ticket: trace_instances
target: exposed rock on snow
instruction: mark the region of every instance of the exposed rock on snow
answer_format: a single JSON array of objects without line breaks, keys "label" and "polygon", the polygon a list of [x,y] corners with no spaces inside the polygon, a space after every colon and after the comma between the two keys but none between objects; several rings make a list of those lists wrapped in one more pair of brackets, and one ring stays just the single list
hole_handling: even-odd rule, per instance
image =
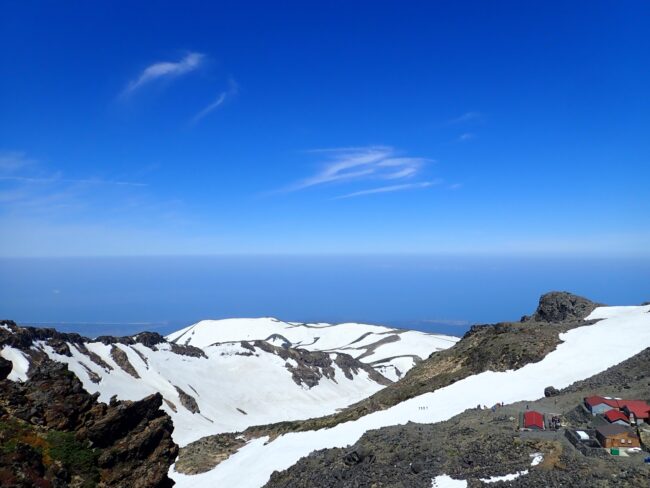
[{"label": "exposed rock on snow", "polygon": [[262,341],[284,348],[298,348],[316,352],[335,352],[348,354],[354,358],[371,365],[391,380],[397,380],[422,359],[427,358],[431,353],[451,347],[458,339],[449,336],[364,324],[346,323],[333,325],[329,324],[308,324],[285,322],[271,318],[245,319],[206,320],[171,334],[167,338],[170,342],[204,348],[209,345],[241,341]]},{"label": "exposed rock on snow", "polygon": [[[332,413],[374,393],[390,383],[376,368],[343,352],[346,346],[371,330],[374,335],[393,330],[374,326],[359,326],[364,330],[356,330],[353,325],[335,329],[337,336],[332,336],[326,324],[307,325],[295,324],[290,326],[293,340],[299,334],[308,342],[326,344],[328,351],[290,347],[289,340],[281,334],[261,334],[258,340],[254,330],[273,328],[282,323],[268,319],[256,319],[248,329],[244,325],[249,322],[236,320],[196,325],[186,329],[192,336],[210,338],[198,346],[186,341],[169,342],[157,333],[142,333],[128,337],[103,336],[93,340],[74,334],[60,333],[53,329],[21,327],[7,320],[0,331],[0,354],[13,362],[10,379],[26,380],[31,367],[48,358],[64,363],[78,376],[88,391],[99,393],[100,401],[109,402],[114,395],[117,399],[138,400],[149,394],[159,393],[164,397],[163,409],[173,417],[175,425],[174,440],[183,445],[210,434],[239,431],[253,425],[315,417]],[[412,347],[424,357],[455,342],[455,338],[415,333],[421,339],[416,348],[413,338],[401,343],[402,348]],[[420,360],[420,355],[407,358],[411,365]],[[215,341],[215,332],[218,339],[237,337],[234,341]],[[415,352],[403,348],[400,352],[405,356]],[[227,331],[222,327],[240,327]],[[366,347],[358,355],[369,351]]]},{"label": "exposed rock on snow", "polygon": [[[141,378],[130,362],[126,353],[116,345],[111,345],[110,351],[110,355],[113,360],[127,373],[137,379]],[[137,354],[142,358],[145,356],[141,353]],[[133,349],[135,353],[138,350]]]},{"label": "exposed rock on snow", "polygon": [[200,413],[199,407],[194,397],[188,394],[180,388],[176,386],[176,389],[179,395],[180,400],[182,405],[188,410],[192,413]]}]

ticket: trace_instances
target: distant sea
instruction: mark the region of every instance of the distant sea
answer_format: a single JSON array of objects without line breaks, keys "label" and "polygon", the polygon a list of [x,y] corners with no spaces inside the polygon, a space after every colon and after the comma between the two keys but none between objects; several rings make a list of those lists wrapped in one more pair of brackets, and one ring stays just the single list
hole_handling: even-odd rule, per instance
[{"label": "distant sea", "polygon": [[567,290],[606,304],[636,304],[650,300],[650,259],[504,257],[390,255],[386,256],[227,256],[191,257],[38,258],[0,259],[0,318],[12,319],[22,324],[40,325],[95,336],[103,334],[125,335],[148,329],[164,334],[204,319],[271,316],[288,321],[321,322],[364,322],[461,335],[473,324],[519,319],[522,315],[532,313],[541,294],[551,290]]}]

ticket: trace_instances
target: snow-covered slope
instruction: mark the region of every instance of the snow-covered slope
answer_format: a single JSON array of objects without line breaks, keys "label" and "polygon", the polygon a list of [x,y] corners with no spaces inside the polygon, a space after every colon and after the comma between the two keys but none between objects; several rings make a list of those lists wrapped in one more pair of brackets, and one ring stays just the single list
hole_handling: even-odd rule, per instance
[{"label": "snow-covered slope", "polygon": [[[25,381],[30,364],[30,353],[46,353],[49,358],[66,364],[79,378],[87,391],[100,394],[99,401],[108,402],[114,395],[120,400],[138,400],[152,393],[162,393],[164,409],[174,421],[173,439],[181,446],[205,436],[219,433],[241,431],[250,426],[290,420],[306,419],[331,414],[376,392],[391,381],[381,374],[388,371],[393,379],[412,367],[415,361],[454,344],[457,338],[364,325],[344,324],[340,326],[289,324],[272,319],[233,319],[218,321],[204,321],[170,335],[168,343],[163,337],[103,338],[94,342],[64,335],[54,338],[43,332],[34,334],[31,349],[22,351],[8,345],[0,348],[0,354],[15,365],[10,379]],[[317,343],[325,345],[321,350],[312,346]],[[13,332],[7,325],[3,331]],[[355,360],[348,352],[360,358]]]},{"label": "snow-covered slope", "polygon": [[375,412],[350,422],[340,424],[330,429],[286,434],[271,440],[266,437],[254,439],[211,471],[198,475],[186,476],[170,470],[179,487],[199,487],[227,486],[235,488],[251,488],[264,486],[273,471],[285,469],[314,450],[344,446],[355,443],[367,430],[410,422],[430,423],[442,421],[478,404],[493,405],[499,402],[509,403],[542,397],[544,388],[549,385],[561,388],[606,370],[650,346],[650,306],[630,307],[598,307],[586,319],[603,319],[596,323],[576,328],[560,336],[563,342],[540,362],[529,364],[515,371],[497,372],[489,371],[466,378],[448,386],[410,399],[385,410]]},{"label": "snow-covered slope", "polygon": [[[118,344],[109,346],[96,342],[86,344],[87,349],[98,356],[107,366],[102,366],[89,359],[88,355],[71,345],[71,357],[58,354],[49,346],[42,344],[43,348],[52,359],[65,363],[81,379],[87,391],[100,393],[100,401],[108,402],[114,394],[119,399],[135,400],[159,391],[164,397],[164,409],[171,415],[174,422],[174,440],[182,445],[209,434],[242,430],[249,426],[294,419],[300,419],[328,414],[368,396],[384,386],[368,376],[366,371],[350,372],[350,379],[334,361],[331,378],[323,377],[312,388],[295,382],[287,365],[295,361],[290,358],[286,360],[274,353],[250,346],[253,350],[236,343],[208,346],[203,349],[205,356],[194,357],[174,353],[168,344],[157,345],[155,351],[141,344],[128,345]],[[116,362],[115,347],[125,354],[132,369]]]},{"label": "snow-covered slope", "polygon": [[433,352],[448,348],[458,341],[456,337],[357,323],[345,323],[333,325],[324,323],[312,324],[284,322],[273,318],[255,318],[247,319],[205,320],[171,334],[166,338],[171,342],[202,347],[217,343],[246,340],[264,340],[274,344],[301,348],[311,351],[336,352],[346,353],[372,366],[389,379],[397,380],[421,359],[425,359]]}]

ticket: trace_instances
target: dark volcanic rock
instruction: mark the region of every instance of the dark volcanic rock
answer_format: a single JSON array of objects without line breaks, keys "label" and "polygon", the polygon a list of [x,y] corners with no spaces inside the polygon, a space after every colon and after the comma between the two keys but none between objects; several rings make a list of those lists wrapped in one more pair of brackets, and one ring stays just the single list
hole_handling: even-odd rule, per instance
[{"label": "dark volcanic rock", "polygon": [[84,343],[78,343],[73,346],[80,352],[88,357],[92,362],[96,364],[102,368],[107,372],[113,370],[113,367],[107,363],[97,354],[92,351],[88,350]]},{"label": "dark volcanic rock", "polygon": [[530,317],[525,318],[525,321],[550,322],[563,322],[569,320],[581,320],[587,317],[594,309],[600,305],[582,297],[566,292],[562,292],[552,291],[541,296],[536,312]]},{"label": "dark volcanic rock", "polygon": [[195,398],[187,393],[183,390],[177,386],[174,386],[178,393],[181,403],[186,409],[193,413],[200,413],[200,410]]},{"label": "dark volcanic rock", "polygon": [[0,379],[0,446],[16,446],[12,449],[0,449],[0,486],[110,486],[146,488],[162,488],[174,485],[167,475],[170,465],[177,456],[178,448],[171,438],[173,426],[170,417],[161,410],[162,397],[157,394],[136,402],[116,401],[108,405],[97,402],[97,395],[91,395],[84,390],[79,380],[65,365],[44,359],[33,372],[29,380],[23,383]]},{"label": "dark volcanic rock", "polygon": [[3,380],[7,378],[7,377],[11,372],[13,368],[13,366],[12,362],[0,357],[0,380]]},{"label": "dark volcanic rock", "polygon": [[340,368],[348,379],[352,379],[354,374],[358,374],[359,370],[364,370],[373,381],[386,385],[392,382],[376,371],[373,367],[358,360],[347,354],[337,352],[334,361],[328,352],[310,351],[299,348],[279,347],[264,341],[257,340],[252,343],[252,348],[257,348],[269,353],[277,355],[286,361],[293,360],[293,364],[287,361],[286,367],[292,374],[293,381],[298,385],[304,385],[311,388],[317,385],[323,377],[336,381],[334,363]]},{"label": "dark volcanic rock", "polygon": [[172,352],[179,355],[183,355],[191,357],[200,357],[207,358],[203,350],[197,347],[189,345],[185,345],[174,343],[169,343],[171,347]]},{"label": "dark volcanic rock", "polygon": [[368,449],[362,445],[354,447],[345,453],[343,457],[343,461],[346,465],[351,466],[359,464],[365,462],[374,462],[375,458],[374,454],[368,451]]},{"label": "dark volcanic rock", "polygon": [[158,333],[154,332],[143,332],[138,334],[135,338],[136,342],[144,345],[147,347],[152,348],[156,345],[166,342],[165,338]]},{"label": "dark volcanic rock", "polygon": [[162,397],[160,393],[156,393],[141,400],[133,402],[123,402],[115,401],[111,402],[110,408],[106,409],[105,414],[102,418],[94,422],[87,423],[81,431],[96,447],[106,447],[111,445],[115,439],[119,439],[125,437],[128,433],[132,431],[142,422],[149,422],[161,416],[160,408],[162,404]]},{"label": "dark volcanic rock", "polygon": [[549,386],[544,389],[544,393],[545,397],[551,397],[555,396],[559,394],[559,390],[552,386]]},{"label": "dark volcanic rock", "polygon": [[112,345],[110,352],[112,359],[126,372],[135,378],[141,378],[137,372],[129,360],[127,354],[121,349],[115,345]]},{"label": "dark volcanic rock", "polygon": [[57,354],[63,355],[68,357],[72,356],[70,349],[67,343],[60,339],[50,339],[47,344],[50,345]]}]

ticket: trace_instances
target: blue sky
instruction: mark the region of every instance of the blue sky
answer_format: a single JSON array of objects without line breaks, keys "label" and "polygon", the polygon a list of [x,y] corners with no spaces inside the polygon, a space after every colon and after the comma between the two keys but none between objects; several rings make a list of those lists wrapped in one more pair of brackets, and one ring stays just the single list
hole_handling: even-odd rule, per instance
[{"label": "blue sky", "polygon": [[141,255],[235,253],[479,253],[649,256],[650,252],[650,130],[650,39],[647,34],[650,6],[647,2],[389,2],[223,2],[209,7],[206,2],[5,2],[0,6],[0,226],[3,230],[0,256]]}]

